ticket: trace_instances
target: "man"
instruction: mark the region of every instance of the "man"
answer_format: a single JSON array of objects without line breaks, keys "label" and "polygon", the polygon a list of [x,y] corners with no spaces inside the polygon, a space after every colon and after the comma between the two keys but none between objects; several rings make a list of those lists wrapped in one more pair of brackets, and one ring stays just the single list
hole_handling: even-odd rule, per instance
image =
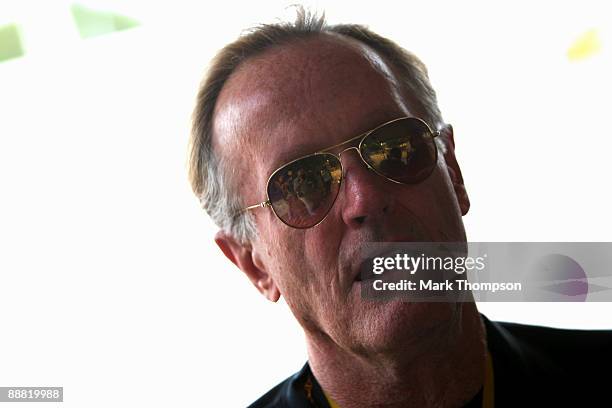
[{"label": "man", "polygon": [[[594,334],[494,323],[479,314],[473,302],[372,302],[361,298],[359,269],[364,260],[361,252],[367,242],[466,242],[462,217],[471,207],[456,158],[453,128],[442,120],[424,65],[413,55],[363,27],[350,25],[327,26],[323,19],[300,13],[295,23],[259,27],[223,49],[214,60],[197,98],[191,144],[190,180],[205,209],[221,228],[214,240],[227,257],[240,268],[265,297],[274,302],[282,295],[305,332],[309,359],[304,368],[263,396],[252,407],[308,406],[381,407],[531,406],[537,403],[567,402],[566,373],[595,365],[582,365],[575,354],[588,344],[592,353],[603,353],[612,338],[609,333]],[[611,362],[607,356],[600,367]],[[393,149],[404,148],[398,156]]]}]

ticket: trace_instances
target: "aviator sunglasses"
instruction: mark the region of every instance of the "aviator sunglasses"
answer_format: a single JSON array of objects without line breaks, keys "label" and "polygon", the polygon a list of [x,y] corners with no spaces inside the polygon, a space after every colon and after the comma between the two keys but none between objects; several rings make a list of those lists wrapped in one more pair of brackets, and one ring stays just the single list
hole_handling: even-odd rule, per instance
[{"label": "aviator sunglasses", "polygon": [[[343,175],[343,170],[340,155],[354,148],[370,170],[390,181],[400,184],[415,184],[423,181],[431,174],[437,163],[437,150],[434,140],[441,131],[432,131],[428,124],[419,118],[411,117],[403,117],[385,123],[373,129],[341,143],[311,154],[293,160],[274,171],[270,176],[267,183],[267,201],[244,208],[241,212],[261,207],[270,207],[281,221],[291,227],[301,229],[313,227],[323,221],[330,211],[339,193]],[[359,145],[348,147],[336,154],[330,152],[359,139]]]}]

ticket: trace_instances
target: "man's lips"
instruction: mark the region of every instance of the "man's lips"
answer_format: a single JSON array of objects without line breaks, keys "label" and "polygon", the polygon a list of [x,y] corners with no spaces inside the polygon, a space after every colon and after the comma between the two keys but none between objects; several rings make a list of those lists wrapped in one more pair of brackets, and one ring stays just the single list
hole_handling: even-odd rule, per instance
[{"label": "man's lips", "polygon": [[358,282],[380,278],[383,274],[374,274],[373,267],[375,258],[395,258],[397,254],[403,255],[407,253],[403,243],[432,242],[431,238],[422,233],[417,236],[407,237],[393,237],[380,242],[374,242],[364,245],[364,248],[356,254],[356,260],[353,267],[353,281]]},{"label": "man's lips", "polygon": [[[372,280],[379,276],[378,274],[375,274],[372,267],[375,257],[369,257],[360,263],[358,269],[356,276],[354,281],[359,282],[366,280]],[[383,256],[385,255],[380,255]]]},{"label": "man's lips", "polygon": [[374,273],[373,267],[375,258],[394,258],[399,254],[404,254],[405,252],[401,247],[401,243],[410,242],[409,240],[399,240],[397,241],[389,241],[382,243],[373,244],[374,248],[361,256],[361,261],[356,262],[356,266],[354,268],[354,282],[359,282],[379,278],[383,275]]}]

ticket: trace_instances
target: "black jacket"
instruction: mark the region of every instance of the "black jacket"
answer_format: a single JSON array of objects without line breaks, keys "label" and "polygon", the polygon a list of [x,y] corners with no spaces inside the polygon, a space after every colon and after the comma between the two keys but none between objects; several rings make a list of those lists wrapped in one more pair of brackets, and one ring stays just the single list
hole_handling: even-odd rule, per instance
[{"label": "black jacket", "polygon": [[[486,329],[488,346],[493,362],[495,407],[612,407],[612,330],[569,330],[509,323],[493,322],[482,316]],[[329,408],[327,401],[307,362],[300,371],[279,384],[253,403],[249,408],[293,407],[298,408]],[[466,407],[480,407],[482,390]]]}]

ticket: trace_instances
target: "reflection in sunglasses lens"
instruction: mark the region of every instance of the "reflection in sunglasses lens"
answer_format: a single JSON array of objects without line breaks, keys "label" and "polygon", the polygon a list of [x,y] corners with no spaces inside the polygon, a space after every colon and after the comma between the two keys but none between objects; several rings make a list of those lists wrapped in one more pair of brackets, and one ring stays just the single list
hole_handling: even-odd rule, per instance
[{"label": "reflection in sunglasses lens", "polygon": [[330,210],[338,194],[341,176],[341,166],[339,161],[333,154],[315,154],[288,164],[275,172],[268,183],[268,195],[273,209],[279,218],[288,225],[298,228],[309,228],[321,221]]},{"label": "reflection in sunglasses lens", "polygon": [[365,161],[376,171],[382,175],[397,182],[409,184],[417,183],[427,178],[435,166],[437,157],[437,151],[430,130],[424,122],[414,118],[406,118],[388,124],[374,131],[366,137],[361,146],[361,154]]}]

